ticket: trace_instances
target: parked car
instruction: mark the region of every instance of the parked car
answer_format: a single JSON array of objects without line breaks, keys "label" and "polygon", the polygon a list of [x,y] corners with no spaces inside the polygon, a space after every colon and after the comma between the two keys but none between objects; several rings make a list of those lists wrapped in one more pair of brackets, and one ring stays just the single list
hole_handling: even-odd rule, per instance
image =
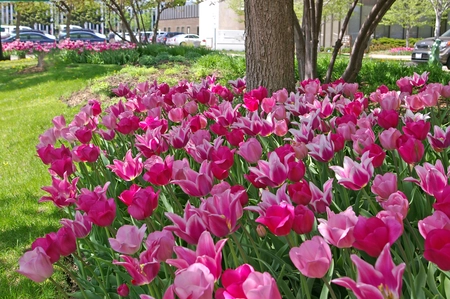
[{"label": "parked car", "polygon": [[[28,41],[40,43],[54,43],[57,39],[53,36],[39,32],[40,31],[22,31],[19,33],[19,37],[20,41],[24,42]],[[8,43],[12,42],[16,40],[16,35],[14,34],[10,34],[9,38],[3,39],[2,38],[2,43]]]},{"label": "parked car", "polygon": [[[431,54],[431,49],[435,41],[435,37],[430,37],[419,41],[414,45],[414,49],[412,53],[411,60],[413,62],[419,63],[424,62],[428,62]],[[446,66],[450,69],[450,30],[448,30],[439,37],[441,42],[439,48],[439,58],[441,63]]]},{"label": "parked car", "polygon": [[157,36],[157,43],[166,44],[167,40],[172,37],[177,35],[184,34],[183,32],[165,32]]},{"label": "parked car", "polygon": [[[70,30],[70,35],[69,39],[72,41],[78,41],[76,40],[91,42],[91,43],[100,42],[106,42],[106,36],[102,34],[96,33],[90,30],[72,30],[71,32]],[[59,39],[60,41],[66,39],[66,33],[64,32],[59,35]]]},{"label": "parked car", "polygon": [[181,34],[172,37],[168,39],[166,44],[169,45],[183,46],[188,45],[196,47],[198,47],[206,44],[206,40],[202,40],[198,35],[192,34]]}]

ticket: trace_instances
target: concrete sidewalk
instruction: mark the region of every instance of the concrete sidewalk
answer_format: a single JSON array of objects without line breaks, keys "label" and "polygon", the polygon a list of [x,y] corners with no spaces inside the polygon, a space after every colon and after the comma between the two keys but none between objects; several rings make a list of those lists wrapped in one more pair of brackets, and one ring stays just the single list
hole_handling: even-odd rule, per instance
[{"label": "concrete sidewalk", "polygon": [[381,59],[399,60],[406,61],[411,61],[411,55],[398,55],[392,54],[394,55],[382,54],[374,54],[368,53],[370,54],[365,54],[364,58]]}]

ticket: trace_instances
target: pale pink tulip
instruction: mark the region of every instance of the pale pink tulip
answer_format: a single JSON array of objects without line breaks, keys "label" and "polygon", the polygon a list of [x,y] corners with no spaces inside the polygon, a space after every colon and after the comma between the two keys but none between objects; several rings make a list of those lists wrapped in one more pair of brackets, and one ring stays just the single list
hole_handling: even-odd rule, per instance
[{"label": "pale pink tulip", "polygon": [[397,183],[397,175],[394,173],[386,173],[383,175],[376,175],[373,181],[371,188],[372,193],[376,194],[378,196],[379,200],[384,200],[388,199],[390,195],[398,190]]},{"label": "pale pink tulip", "polygon": [[282,298],[277,286],[275,279],[267,272],[262,273],[254,271],[250,273],[247,278],[244,282],[242,286],[245,298],[250,299],[280,299]]},{"label": "pale pink tulip", "polygon": [[314,236],[311,240],[308,240],[302,243],[299,247],[295,247],[290,250],[289,255],[291,260],[297,269],[305,276],[312,278],[321,278],[325,276],[328,271],[331,264],[332,257],[330,248],[323,238],[318,236]]},{"label": "pale pink tulip", "polygon": [[327,242],[339,248],[348,248],[352,246],[354,241],[353,230],[358,220],[358,219],[351,206],[344,211],[340,213],[336,214],[327,207],[327,220],[319,218],[318,220],[320,224],[318,225],[318,229],[320,233]]},{"label": "pale pink tulip", "polygon": [[121,226],[118,230],[115,238],[109,238],[109,242],[111,246],[111,248],[117,252],[125,254],[131,255],[135,253],[140,249],[142,241],[144,237],[146,229],[146,224],[143,224],[140,229],[133,225],[127,225]]},{"label": "pale pink tulip", "polygon": [[16,271],[34,281],[39,283],[44,281],[48,278],[52,276],[54,270],[51,262],[49,257],[41,247],[36,247],[34,250],[26,252],[19,260],[19,264],[20,268]]},{"label": "pale pink tulip", "polygon": [[422,220],[419,221],[418,224],[419,231],[423,238],[426,239],[429,232],[435,229],[445,229],[450,230],[450,218],[444,213],[440,211],[434,211],[432,215],[427,217]]}]

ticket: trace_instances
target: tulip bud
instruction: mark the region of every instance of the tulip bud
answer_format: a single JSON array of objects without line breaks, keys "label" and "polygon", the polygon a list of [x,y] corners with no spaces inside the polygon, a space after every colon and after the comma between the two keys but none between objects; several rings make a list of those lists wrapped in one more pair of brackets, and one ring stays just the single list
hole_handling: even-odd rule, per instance
[{"label": "tulip bud", "polygon": [[258,236],[262,238],[265,237],[266,233],[266,230],[264,226],[260,224],[258,224],[257,227],[256,231],[257,231]]}]

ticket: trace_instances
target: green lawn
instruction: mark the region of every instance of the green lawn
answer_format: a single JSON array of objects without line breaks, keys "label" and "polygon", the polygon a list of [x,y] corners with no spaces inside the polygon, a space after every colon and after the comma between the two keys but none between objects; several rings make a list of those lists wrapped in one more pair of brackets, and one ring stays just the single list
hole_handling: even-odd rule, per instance
[{"label": "green lawn", "polygon": [[[38,199],[45,194],[40,188],[50,184],[51,180],[46,168],[36,156],[35,147],[38,142],[38,136],[52,125],[52,117],[63,114],[69,122],[73,115],[79,111],[79,107],[70,108],[58,99],[62,96],[67,96],[72,92],[83,88],[90,79],[118,70],[120,66],[108,65],[88,65],[50,66],[46,72],[38,73],[23,72],[23,68],[36,65],[36,60],[15,62],[0,61],[0,203],[0,299],[25,298],[29,299],[42,298],[59,298],[50,282],[38,284],[16,273],[18,259],[29,247],[34,240],[52,231],[56,231],[59,226],[58,222],[61,216],[58,210],[49,203],[37,204]],[[55,280],[62,279],[62,275],[56,275]]]}]

